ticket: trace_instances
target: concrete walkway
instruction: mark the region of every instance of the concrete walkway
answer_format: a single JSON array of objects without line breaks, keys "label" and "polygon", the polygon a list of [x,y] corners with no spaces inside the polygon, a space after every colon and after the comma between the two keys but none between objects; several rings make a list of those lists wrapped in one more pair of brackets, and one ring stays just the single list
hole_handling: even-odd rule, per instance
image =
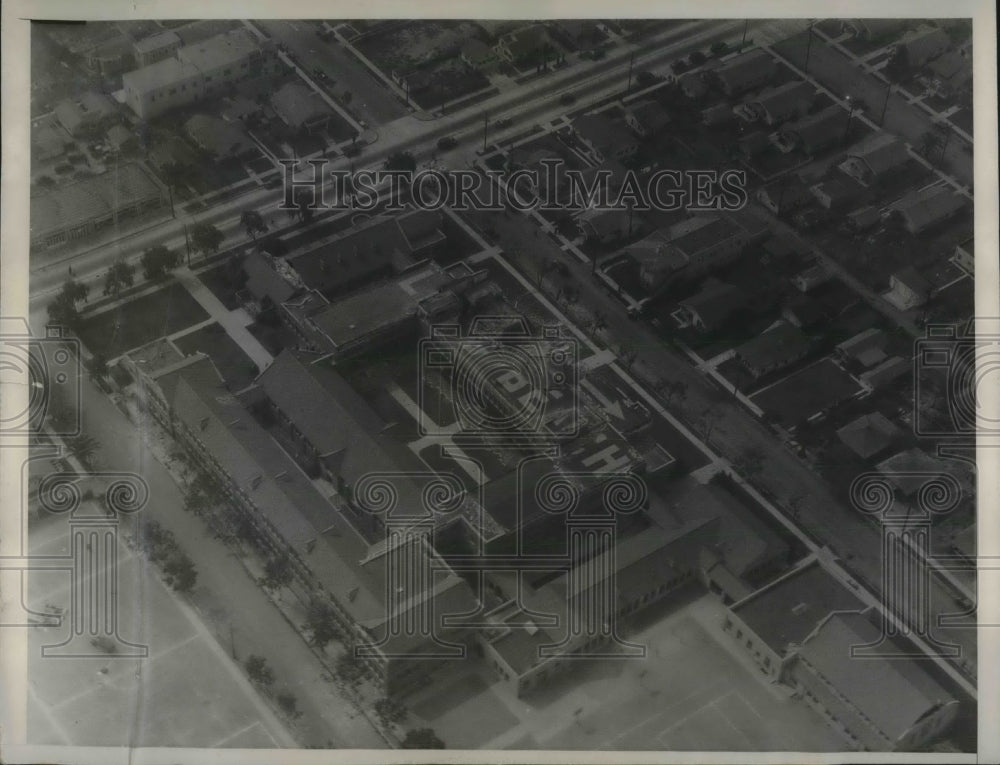
[{"label": "concrete walkway", "polygon": [[247,329],[247,325],[251,323],[249,316],[243,309],[228,310],[216,297],[194,274],[187,266],[175,270],[174,275],[178,282],[182,284],[202,307],[225,329],[227,333],[262,371],[272,363],[273,357]]}]

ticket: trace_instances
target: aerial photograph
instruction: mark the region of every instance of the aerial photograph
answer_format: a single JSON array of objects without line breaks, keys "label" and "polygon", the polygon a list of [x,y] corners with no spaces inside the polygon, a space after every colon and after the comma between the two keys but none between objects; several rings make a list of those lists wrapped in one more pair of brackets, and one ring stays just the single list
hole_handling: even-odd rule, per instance
[{"label": "aerial photograph", "polygon": [[3,325],[4,366],[20,357],[32,392],[22,419],[2,426],[23,435],[23,537],[2,578],[17,593],[1,624],[26,640],[26,743],[49,747],[551,751],[881,753],[976,754],[978,734],[976,372],[973,109],[972,18],[492,19],[232,19],[32,21],[30,127],[29,316]]}]

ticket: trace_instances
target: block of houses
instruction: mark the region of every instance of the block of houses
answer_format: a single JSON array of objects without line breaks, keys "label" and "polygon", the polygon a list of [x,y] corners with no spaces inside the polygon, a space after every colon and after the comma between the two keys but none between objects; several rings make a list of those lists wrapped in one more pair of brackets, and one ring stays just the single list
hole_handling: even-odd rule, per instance
[{"label": "block of houses", "polygon": [[545,52],[551,48],[551,44],[545,24],[537,23],[510,32],[499,37],[494,50],[500,58],[517,66],[533,65],[541,62]]},{"label": "block of houses", "polygon": [[818,154],[844,139],[848,117],[843,109],[837,105],[832,105],[827,108],[782,127],[779,132],[782,139],[787,145],[810,156]]},{"label": "block of houses", "polygon": [[193,143],[209,155],[213,160],[223,161],[260,153],[257,146],[239,124],[228,122],[218,117],[200,114],[191,117],[184,125],[184,131]]},{"label": "block of houses", "polygon": [[800,208],[813,200],[809,187],[798,174],[790,173],[785,176],[762,187],[756,192],[755,197],[759,202],[776,215],[782,215]]},{"label": "block of houses", "polygon": [[141,67],[151,64],[171,56],[184,44],[175,31],[165,30],[136,41],[133,45],[136,64]]},{"label": "block of houses", "polygon": [[496,64],[498,60],[498,56],[496,50],[477,38],[471,38],[464,43],[461,48],[460,55],[461,60],[469,67],[476,70],[485,70],[490,68]]},{"label": "block of houses", "polygon": [[902,49],[905,53],[908,65],[913,68],[921,68],[929,62],[945,53],[951,46],[950,38],[944,30],[935,26],[924,26],[910,32],[900,39],[894,50]]},{"label": "block of houses", "polygon": [[885,451],[897,441],[901,434],[900,429],[879,412],[874,412],[860,417],[837,430],[837,436],[840,441],[859,457],[863,460],[868,460]]},{"label": "block of houses", "polygon": [[678,304],[683,318],[692,326],[703,332],[713,332],[723,327],[733,316],[746,307],[748,301],[744,290],[710,276],[697,293]]},{"label": "block of houses", "polygon": [[890,276],[890,290],[884,296],[887,301],[901,310],[909,310],[924,305],[928,300],[932,291],[930,282],[912,266],[906,266]]},{"label": "block of houses", "polygon": [[95,136],[119,118],[116,103],[107,95],[93,91],[87,91],[78,97],[64,99],[56,104],[54,111],[59,122],[68,133],[76,138]]},{"label": "block of houses", "polygon": [[751,374],[756,378],[784,368],[805,357],[811,348],[808,338],[796,327],[784,321],[780,321],[768,330],[736,348],[735,353],[736,357]]},{"label": "block of houses", "polygon": [[886,347],[888,343],[888,337],[882,329],[871,327],[838,344],[835,349],[835,355],[841,362],[866,369],[870,369],[883,361],[887,358]]},{"label": "block of houses", "polygon": [[911,160],[904,143],[890,133],[878,133],[849,150],[847,158],[837,166],[847,175],[866,186],[882,181]]},{"label": "block of houses", "polygon": [[657,100],[647,99],[629,105],[625,111],[625,121],[639,136],[646,137],[658,134],[671,122],[668,112]]},{"label": "block of houses", "polygon": [[715,69],[712,76],[726,95],[731,97],[741,95],[751,90],[762,87],[770,82],[777,72],[777,66],[775,61],[767,51],[759,48],[734,57]]},{"label": "block of houses", "polygon": [[573,121],[572,126],[574,133],[590,155],[598,162],[614,159],[620,161],[624,161],[635,155],[638,149],[638,142],[625,123],[601,114],[590,114],[579,117]]},{"label": "block of houses", "polygon": [[793,81],[764,91],[745,103],[740,112],[752,121],[760,121],[769,126],[774,126],[790,119],[801,118],[807,114],[815,100],[816,91],[814,86],[804,81]]},{"label": "block of houses", "polygon": [[912,234],[918,234],[950,219],[963,210],[965,206],[965,199],[948,186],[935,186],[912,192],[891,205],[891,209],[900,216],[905,229]]},{"label": "block of houses", "polygon": [[294,81],[286,84],[271,96],[271,104],[276,114],[290,129],[313,134],[324,131],[332,115],[332,110],[319,94],[301,82]]}]

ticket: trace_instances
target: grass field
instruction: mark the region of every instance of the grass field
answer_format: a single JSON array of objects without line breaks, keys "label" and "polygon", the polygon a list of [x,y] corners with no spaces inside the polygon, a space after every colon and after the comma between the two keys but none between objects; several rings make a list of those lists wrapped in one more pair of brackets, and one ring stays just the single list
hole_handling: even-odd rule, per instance
[{"label": "grass field", "polygon": [[214,323],[175,339],[175,344],[187,356],[199,350],[210,357],[224,379],[234,391],[242,389],[251,383],[257,374],[257,367],[236,342],[231,339],[220,324]]},{"label": "grass field", "polygon": [[207,314],[182,284],[171,283],[162,289],[126,302],[85,320],[79,330],[80,339],[92,353],[101,353],[110,359],[161,337],[172,334],[208,318]]}]

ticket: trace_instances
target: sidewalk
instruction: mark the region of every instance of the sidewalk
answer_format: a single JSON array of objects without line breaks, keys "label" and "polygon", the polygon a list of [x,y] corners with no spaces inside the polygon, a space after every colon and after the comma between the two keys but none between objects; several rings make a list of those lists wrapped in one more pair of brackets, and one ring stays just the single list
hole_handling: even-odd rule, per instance
[{"label": "sidewalk", "polygon": [[252,321],[244,309],[228,310],[215,296],[194,274],[186,265],[175,270],[174,274],[178,282],[182,284],[204,309],[225,329],[227,333],[262,371],[272,363],[273,357],[246,328]]}]

